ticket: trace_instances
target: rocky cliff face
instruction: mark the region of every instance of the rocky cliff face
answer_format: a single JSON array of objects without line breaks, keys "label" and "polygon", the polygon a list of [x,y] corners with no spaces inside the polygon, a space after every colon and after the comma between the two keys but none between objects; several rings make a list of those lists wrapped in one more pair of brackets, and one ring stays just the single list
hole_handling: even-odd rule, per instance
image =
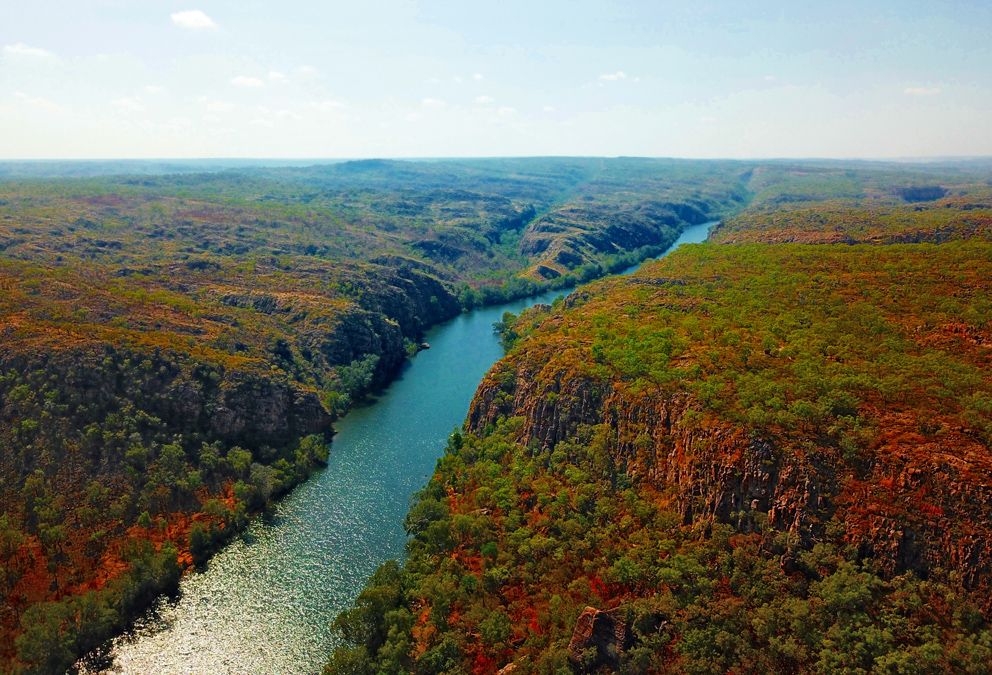
[{"label": "rocky cliff face", "polygon": [[583,672],[594,672],[600,665],[615,670],[620,666],[620,655],[633,644],[633,632],[622,622],[605,612],[587,606],[577,620],[575,629],[568,647],[570,661]]},{"label": "rocky cliff face", "polygon": [[[380,357],[378,375],[381,384],[399,367],[405,357],[404,339],[418,341],[426,328],[457,315],[461,310],[457,298],[436,278],[417,270],[389,270],[385,278],[386,284],[372,292],[363,293],[358,303],[364,315],[343,321],[340,326],[345,336],[343,340],[335,336],[335,344],[345,352],[350,349],[355,358],[368,353],[377,353]],[[371,330],[371,335],[362,326]]]},{"label": "rocky cliff face", "polygon": [[[329,430],[333,418],[323,406],[314,387],[300,380],[330,381],[335,369],[371,355],[378,358],[372,384],[386,381],[405,358],[407,341],[416,341],[426,327],[459,312],[457,300],[439,280],[419,271],[382,268],[377,275],[356,276],[352,303],[296,293],[227,288],[215,293],[225,306],[249,309],[278,321],[284,330],[279,338],[270,337],[267,352],[252,352],[255,328],[245,329],[241,339],[226,342],[237,357],[228,359],[224,352],[200,352],[195,342],[156,346],[81,340],[55,342],[51,331],[44,338],[12,343],[0,350],[0,373],[44,373],[58,383],[59,398],[76,403],[45,419],[66,419],[65,435],[70,436],[119,407],[119,400],[128,400],[177,434],[251,448],[283,446],[300,437]],[[0,420],[13,425],[22,414],[13,402],[0,406]]]},{"label": "rocky cliff face", "polygon": [[329,431],[332,419],[321,405],[316,394],[282,382],[244,376],[238,372],[226,376],[212,405],[202,406],[198,412],[203,415],[211,431],[227,443],[239,443],[252,447],[264,444],[280,446],[302,436]]},{"label": "rocky cliff face", "polygon": [[662,204],[648,201],[641,203],[614,205],[570,205],[538,218],[525,229],[521,241],[521,253],[539,259],[539,264],[560,274],[581,264],[595,260],[597,255],[630,252],[642,247],[666,247],[673,242],[684,225],[705,221],[705,216],[698,208],[684,204]]},{"label": "rocky cliff face", "polygon": [[[600,428],[612,465],[635,481],[655,488],[669,507],[682,514],[684,524],[712,521],[729,524],[744,532],[768,532],[767,541],[784,534],[788,549],[810,549],[822,540],[853,547],[889,577],[910,571],[923,578],[937,571],[953,570],[969,589],[988,588],[992,570],[992,457],[979,418],[970,426],[959,415],[934,409],[925,397],[882,400],[865,394],[858,408],[828,419],[816,408],[810,421],[793,421],[788,429],[771,424],[756,426],[714,414],[700,397],[692,377],[677,386],[656,386],[624,376],[610,365],[589,366],[598,359],[577,336],[589,325],[606,325],[624,306],[610,303],[629,288],[655,286],[639,276],[601,291],[585,290],[567,298],[563,311],[549,312],[542,326],[488,374],[478,389],[467,419],[470,431],[482,433],[501,418],[522,418],[519,442],[549,449],[580,437],[583,424]],[[693,290],[682,281],[655,290],[649,314],[687,306],[678,297]],[[940,347],[974,363],[978,367],[989,357],[978,341],[952,343],[943,335]],[[767,355],[748,359],[747,371],[784,368],[783,374],[805,367],[800,360],[779,360]],[[934,365],[923,359],[912,366],[920,378]],[[923,346],[938,339],[922,331],[916,341]],[[683,356],[681,365],[690,366],[700,356]],[[880,362],[871,367],[878,373],[890,367]],[[957,387],[948,370],[943,381]],[[794,563],[787,551],[782,565]],[[634,347],[623,358],[637,358]]]},{"label": "rocky cliff face", "polygon": [[989,594],[992,452],[992,355],[985,316],[991,247],[972,243],[942,247],[687,247],[631,275],[588,285],[559,304],[539,306],[497,323],[511,352],[489,372],[475,393],[464,433],[455,434],[407,521],[412,536],[405,572],[387,566],[341,623],[360,634],[327,667],[334,675],[352,673],[357,662],[369,671],[450,672],[456,663],[471,673],[621,672],[625,673],[744,672],[779,673],[878,672],[896,663],[924,663],[933,672],[985,672],[992,659]]},{"label": "rocky cliff face", "polygon": [[[416,341],[427,327],[456,315],[461,309],[457,299],[441,281],[423,271],[405,265],[398,268],[376,267],[373,274],[355,272],[348,302],[330,302],[325,298],[295,293],[239,292],[227,288],[221,295],[221,301],[230,306],[251,308],[287,322],[292,328],[292,343],[306,358],[322,368],[344,366],[370,355],[378,357],[375,384],[386,383],[406,356],[405,340]],[[317,276],[323,270],[316,268],[313,272]]]},{"label": "rocky cliff face", "polygon": [[[460,312],[458,301],[441,281],[411,266],[387,267],[303,260],[287,275],[285,269],[191,264],[174,265],[166,274],[128,272],[109,281],[98,276],[42,284],[0,283],[0,335],[17,336],[0,344],[0,528],[11,545],[3,550],[0,568],[14,570],[0,590],[0,662],[12,658],[14,637],[34,624],[19,619],[41,603],[66,601],[129,574],[130,547],[153,541],[151,551],[171,551],[171,565],[203,560],[212,546],[247,524],[246,516],[307,477],[314,465],[326,459],[326,442],[333,420],[365,391],[389,380],[427,326]],[[146,584],[147,567],[134,566],[135,583]],[[113,605],[116,591],[99,596]],[[141,287],[148,277],[158,286]]]},{"label": "rocky cliff face", "polygon": [[987,587],[992,569],[992,455],[966,428],[951,429],[940,438],[927,438],[894,415],[882,416],[891,431],[856,458],[845,457],[842,449],[826,438],[803,448],[737,426],[713,420],[698,421],[699,402],[685,392],[662,398],[633,393],[621,383],[572,376],[564,368],[549,382],[541,371],[554,368],[553,361],[534,365],[512,357],[498,364],[481,384],[469,411],[468,428],[478,434],[501,417],[523,417],[520,443],[552,447],[576,436],[579,425],[604,425],[609,431],[611,461],[629,476],[671,496],[668,505],[682,513],[684,524],[709,520],[730,524],[745,532],[771,530],[793,535],[791,545],[806,548],[826,539],[854,545],[864,557],[873,559],[887,576],[911,571],[925,579],[933,569],[954,569],[971,588]]}]

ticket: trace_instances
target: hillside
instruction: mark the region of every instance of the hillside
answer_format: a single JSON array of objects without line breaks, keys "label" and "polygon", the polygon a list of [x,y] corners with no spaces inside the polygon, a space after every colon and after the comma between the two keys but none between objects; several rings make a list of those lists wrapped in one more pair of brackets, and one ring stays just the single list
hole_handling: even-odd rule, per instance
[{"label": "hillside", "polygon": [[754,169],[747,184],[754,198],[746,210],[725,220],[712,235],[712,240],[719,243],[885,244],[900,243],[942,243],[950,240],[975,238],[987,241],[992,237],[992,187],[986,172],[972,170],[915,172],[867,171],[850,167],[766,167]]},{"label": "hillside", "polygon": [[[52,165],[8,167],[0,188],[0,586],[0,673],[29,666],[40,672],[61,672],[79,654],[119,631],[157,594],[174,588],[183,568],[204,562],[214,548],[245,526],[248,517],[307,477],[324,456],[335,418],[394,376],[404,359],[415,353],[426,328],[466,310],[582,282],[619,270],[665,249],[688,224],[724,219],[719,232],[782,230],[777,213],[794,222],[796,208],[839,209],[888,208],[904,221],[907,213],[950,219],[937,240],[985,236],[968,218],[983,217],[988,178],[979,169],[590,158],[542,158],[429,162],[361,161],[318,166],[268,167],[177,164],[173,175],[143,164],[130,175],[98,175],[94,163],[64,167],[76,177],[51,177]],[[772,419],[796,414],[784,393]],[[606,353],[627,344],[608,334],[599,347]],[[559,413],[551,404],[539,411],[542,425]],[[980,396],[970,404],[980,418],[985,412]],[[579,432],[565,424],[554,441]],[[753,420],[753,405],[736,420]]]},{"label": "hillside", "polygon": [[[12,261],[0,262],[0,399],[0,460],[5,609],[5,659],[15,647],[23,659],[54,673],[119,629],[154,596],[175,586],[181,565],[203,562],[214,545],[245,525],[246,516],[308,476],[312,466],[325,459],[332,422],[369,388],[384,384],[416,344],[424,327],[461,311],[457,300],[438,279],[416,271],[301,260],[281,265],[164,265],[122,275],[88,263],[47,270]],[[99,609],[79,615],[81,601]],[[172,569],[164,575],[148,567]]]},{"label": "hillside", "polygon": [[[0,183],[0,517],[3,604],[0,610],[0,660],[4,673],[28,665],[41,672],[61,672],[79,655],[120,630],[157,594],[174,588],[183,567],[204,562],[213,549],[247,524],[247,517],[305,478],[325,458],[334,420],[368,392],[390,381],[404,359],[416,352],[425,328],[480,304],[492,304],[622,268],[671,243],[685,222],[675,211],[690,190],[676,183],[684,175],[709,190],[699,204],[716,214],[735,207],[736,177],[695,165],[635,162],[639,172],[658,182],[673,181],[668,206],[651,206],[652,218],[624,222],[613,203],[585,209],[598,215],[581,232],[596,237],[595,247],[561,232],[576,256],[560,272],[537,274],[540,259],[521,244],[534,220],[567,206],[577,189],[600,190],[597,175],[623,181],[629,162],[594,160],[495,160],[458,163],[353,162],[321,167],[243,169],[202,173],[7,180]],[[634,212],[647,197],[643,190],[617,199]]]},{"label": "hillside", "polygon": [[[252,169],[201,174],[6,181],[0,184],[0,247],[5,257],[33,260],[71,256],[133,266],[143,261],[196,256],[251,257],[262,255],[305,255],[327,259],[365,261],[406,257],[431,265],[434,273],[454,282],[502,282],[526,272],[541,280],[537,267],[552,241],[571,255],[554,264],[549,276],[572,275],[560,283],[598,274],[618,256],[647,255],[670,245],[684,224],[698,222],[703,213],[712,220],[740,209],[746,199],[737,164],[624,160],[501,160],[425,163],[361,161],[306,168]],[[547,219],[571,223],[568,228],[549,228]]]},{"label": "hillside", "polygon": [[563,668],[661,673],[877,672],[986,673],[992,660],[989,529],[992,515],[992,397],[989,286],[992,247],[973,241],[931,246],[692,246],[627,277],[596,283],[558,303],[505,319],[503,329],[511,351],[481,383],[463,433],[454,435],[435,475],[406,520],[413,538],[405,566],[385,565],[338,625],[353,647],[339,649],[325,673],[559,672]]}]

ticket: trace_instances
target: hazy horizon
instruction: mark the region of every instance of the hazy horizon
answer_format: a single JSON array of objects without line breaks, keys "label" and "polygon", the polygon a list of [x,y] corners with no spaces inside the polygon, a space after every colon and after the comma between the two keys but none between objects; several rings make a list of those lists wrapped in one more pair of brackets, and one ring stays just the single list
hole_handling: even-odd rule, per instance
[{"label": "hazy horizon", "polygon": [[992,160],[992,154],[982,155],[950,155],[878,157],[856,156],[845,157],[807,156],[702,157],[694,156],[579,154],[546,154],[514,155],[499,155],[404,156],[381,155],[338,157],[275,156],[269,157],[208,156],[112,157],[50,157],[0,158],[0,164],[28,163],[87,162],[136,162],[156,163],[167,162],[234,162],[238,163],[257,162],[289,162],[338,163],[374,160],[419,162],[442,161],[566,158],[571,159],[629,159],[695,161],[778,162],[800,161],[805,162],[838,162],[895,163],[966,162]]},{"label": "hazy horizon", "polygon": [[301,1],[240,3],[218,0],[189,3],[41,0],[0,6],[0,159],[391,158],[395,159],[546,156],[638,156],[713,159],[915,159],[992,156],[992,77],[987,39],[992,23],[986,3],[878,0],[809,7],[766,1],[742,6],[729,0],[689,3],[619,0],[471,3],[448,0],[371,0],[358,6]]}]

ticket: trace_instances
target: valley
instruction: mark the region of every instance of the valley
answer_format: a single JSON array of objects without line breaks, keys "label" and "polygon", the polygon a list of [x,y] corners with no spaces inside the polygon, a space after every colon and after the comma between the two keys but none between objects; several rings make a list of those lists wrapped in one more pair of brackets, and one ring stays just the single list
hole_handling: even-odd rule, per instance
[{"label": "valley", "polygon": [[[322,486],[346,450],[348,419],[422,363],[438,362],[431,327],[481,320],[490,362],[459,370],[468,398],[492,359],[488,323],[500,323],[508,355],[485,376],[470,406],[465,400],[418,438],[417,465],[392,499],[390,544],[351,565],[335,613],[356,594],[382,556],[403,558],[406,495],[438,467],[405,518],[412,539],[403,565],[387,563],[339,621],[330,672],[812,672],[867,663],[927,663],[927,672],[978,672],[988,662],[989,174],[982,166],[601,159],[392,161],[230,169],[210,173],[11,177],[0,182],[0,489],[5,671],[63,672],[76,658],[126,630],[160,596],[252,552],[244,547],[266,518]],[[717,220],[711,240],[550,302],[576,286],[662,253],[686,230]],[[625,627],[621,643],[582,642],[575,625]],[[533,310],[500,306],[545,292]]]}]

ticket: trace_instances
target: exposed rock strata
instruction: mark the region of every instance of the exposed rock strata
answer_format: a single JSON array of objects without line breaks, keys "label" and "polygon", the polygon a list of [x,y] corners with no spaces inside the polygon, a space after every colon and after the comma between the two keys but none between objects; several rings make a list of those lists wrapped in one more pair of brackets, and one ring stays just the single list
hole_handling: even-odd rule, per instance
[{"label": "exposed rock strata", "polygon": [[592,672],[602,665],[615,670],[620,666],[620,654],[633,644],[634,635],[625,624],[607,613],[591,607],[587,607],[578,618],[568,649],[570,661],[582,672]]},{"label": "exposed rock strata", "polygon": [[[854,545],[862,556],[872,559],[887,576],[911,571],[925,578],[935,568],[955,570],[970,588],[984,587],[992,574],[992,458],[984,445],[965,428],[946,429],[940,436],[925,437],[894,412],[874,411],[883,429],[899,429],[899,434],[883,435],[859,461],[860,470],[852,469],[835,443],[823,438],[805,448],[779,447],[776,442],[720,421],[692,422],[686,413],[701,408],[689,393],[661,397],[631,393],[623,383],[595,380],[573,374],[553,360],[532,362],[511,356],[496,366],[481,383],[470,409],[467,425],[478,434],[501,417],[523,417],[520,441],[550,448],[575,436],[579,425],[605,425],[610,431],[609,452],[614,465],[635,480],[645,481],[671,497],[669,506],[682,514],[684,524],[709,520],[731,524],[743,531],[775,531],[792,533],[789,545],[807,548],[830,537]],[[570,297],[565,305],[581,303],[583,299]]]}]

